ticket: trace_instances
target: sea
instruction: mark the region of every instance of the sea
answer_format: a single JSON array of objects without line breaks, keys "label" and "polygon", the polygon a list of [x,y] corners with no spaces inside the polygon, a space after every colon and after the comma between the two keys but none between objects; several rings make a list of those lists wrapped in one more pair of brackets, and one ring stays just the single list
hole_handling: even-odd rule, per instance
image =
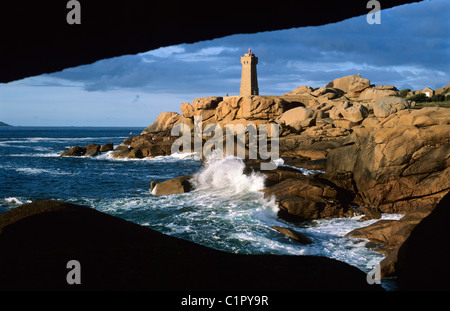
[{"label": "sea", "polygon": [[[203,164],[195,154],[189,153],[141,159],[114,159],[109,152],[93,157],[59,157],[62,152],[76,145],[83,146],[93,143],[101,145],[112,142],[116,147],[127,138],[141,133],[144,128],[120,127],[0,127],[0,214],[26,203],[44,199],[60,200],[90,207],[100,211],[158,231],[173,236],[216,249],[233,253],[244,254],[312,255],[329,257],[353,265],[369,275],[385,256],[366,247],[367,240],[344,236],[353,229],[369,225],[378,220],[359,221],[360,217],[313,220],[295,223],[285,221],[277,217],[278,207],[274,200],[265,198],[260,190],[264,188],[264,176],[257,174],[243,175],[244,165],[241,159],[233,157],[213,157]],[[188,193],[159,196],[153,195],[150,190],[150,181],[162,181],[184,175],[193,175],[194,190]],[[303,245],[279,233],[271,226],[282,226],[301,232],[312,240],[313,244]],[[381,285],[388,290],[395,290],[395,280],[382,280]],[[383,213],[382,219],[399,219],[404,215]],[[315,172],[302,169],[304,175]],[[279,159],[278,164],[285,165]]]}]

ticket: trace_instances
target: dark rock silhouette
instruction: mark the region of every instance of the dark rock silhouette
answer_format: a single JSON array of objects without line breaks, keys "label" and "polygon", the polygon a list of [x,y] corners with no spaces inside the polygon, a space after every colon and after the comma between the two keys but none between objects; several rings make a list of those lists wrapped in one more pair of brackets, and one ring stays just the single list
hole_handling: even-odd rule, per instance
[{"label": "dark rock silhouette", "polygon": [[[5,290],[245,290],[381,290],[380,286],[367,284],[365,273],[345,263],[323,257],[305,256],[241,255],[228,253],[208,248],[188,241],[165,235],[153,230],[100,212],[87,207],[56,201],[38,201],[15,208],[0,216],[0,289]],[[78,260],[81,266],[81,285],[68,285],[65,278],[70,270],[65,267],[70,260]]]},{"label": "dark rock silhouette", "polygon": [[438,204],[433,211],[416,226],[403,244],[399,247],[395,268],[399,281],[400,289],[409,290],[450,290],[450,271],[448,268],[448,264],[450,256],[450,236],[448,228],[448,220],[450,216],[450,191]]},{"label": "dark rock silhouette", "polygon": [[[101,59],[122,55],[139,53],[171,45],[207,40],[239,33],[250,33],[296,27],[322,25],[369,13],[365,4],[361,6],[361,1],[354,0],[343,3],[336,1],[307,1],[282,3],[239,1],[218,2],[213,6],[200,2],[172,1],[122,1],[118,2],[100,1],[81,6],[81,25],[70,25],[65,21],[69,10],[65,9],[66,0],[61,4],[54,1],[35,1],[27,3],[27,9],[19,2],[12,1],[2,4],[2,9],[5,13],[0,20],[0,27],[5,30],[2,34],[2,45],[4,49],[0,50],[0,82],[7,82],[35,75],[57,71],[70,67],[91,63]],[[417,2],[419,0],[392,0],[382,4],[382,10],[398,5]]]}]

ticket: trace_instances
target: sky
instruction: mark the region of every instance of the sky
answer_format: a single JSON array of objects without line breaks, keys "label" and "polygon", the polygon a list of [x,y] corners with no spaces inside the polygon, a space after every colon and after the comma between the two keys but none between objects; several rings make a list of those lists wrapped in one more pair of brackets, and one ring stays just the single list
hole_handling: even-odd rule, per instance
[{"label": "sky", "polygon": [[239,95],[241,67],[240,58],[250,47],[259,60],[257,68],[260,95],[282,95],[301,85],[320,87],[337,78],[353,74],[359,74],[376,85],[394,85],[400,90],[406,88],[417,90],[427,87],[438,89],[450,83],[450,4],[448,0],[426,0],[421,2],[403,5],[380,11],[380,24],[369,24],[365,15],[326,25],[250,34],[239,34],[202,42],[164,47],[143,53],[101,60],[94,63],[62,70],[58,72],[36,76],[0,85],[0,121],[17,126],[128,126],[145,127],[152,123],[160,113],[167,111],[180,112],[181,102],[192,102],[196,97]]}]

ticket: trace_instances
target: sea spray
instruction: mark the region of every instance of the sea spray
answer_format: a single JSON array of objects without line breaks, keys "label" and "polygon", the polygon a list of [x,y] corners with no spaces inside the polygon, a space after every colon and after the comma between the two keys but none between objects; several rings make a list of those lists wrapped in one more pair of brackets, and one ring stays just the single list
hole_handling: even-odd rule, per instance
[{"label": "sea spray", "polygon": [[195,174],[191,182],[196,190],[217,190],[224,191],[229,194],[234,194],[258,191],[264,189],[265,176],[258,173],[252,173],[249,175],[244,174],[245,165],[242,159],[234,156],[224,156],[220,153],[213,153],[207,159],[204,164],[204,168],[197,174]]}]

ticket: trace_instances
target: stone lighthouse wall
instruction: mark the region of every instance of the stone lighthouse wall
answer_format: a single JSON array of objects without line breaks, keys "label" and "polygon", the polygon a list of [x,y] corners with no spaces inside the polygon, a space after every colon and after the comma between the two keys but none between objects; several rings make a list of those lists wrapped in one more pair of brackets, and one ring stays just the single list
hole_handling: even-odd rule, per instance
[{"label": "stone lighthouse wall", "polygon": [[246,53],[242,58],[241,56],[242,72],[241,79],[240,96],[259,95],[259,91],[257,77],[257,71],[256,66],[258,62],[258,58],[249,50],[249,53]]}]

